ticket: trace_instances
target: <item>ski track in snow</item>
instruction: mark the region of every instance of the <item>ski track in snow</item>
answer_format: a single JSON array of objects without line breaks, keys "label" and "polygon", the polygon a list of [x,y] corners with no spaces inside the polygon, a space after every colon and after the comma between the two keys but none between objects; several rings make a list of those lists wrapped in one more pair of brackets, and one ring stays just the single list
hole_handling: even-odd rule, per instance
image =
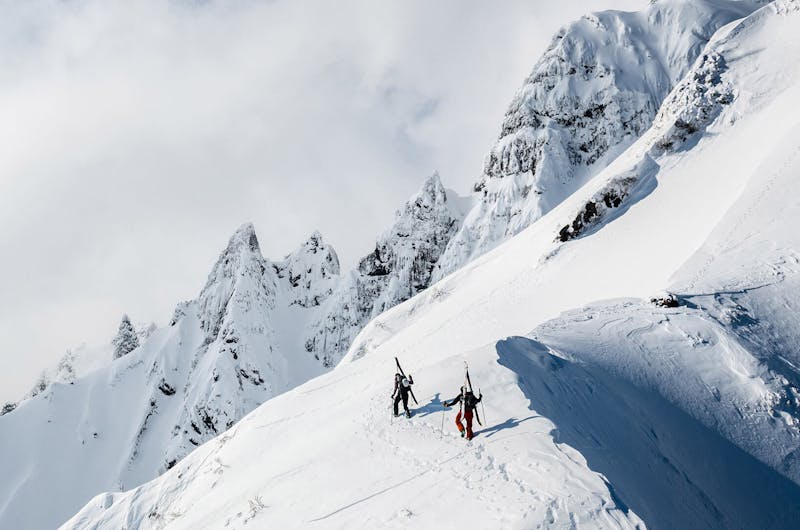
[{"label": "ski track in snow", "polygon": [[[722,240],[721,246],[731,246],[739,240],[738,236],[746,225],[746,221],[752,217],[773,189],[774,184],[792,165],[800,155],[800,144],[784,159],[779,169],[773,172],[761,190],[750,203],[745,212],[738,216]],[[705,279],[708,272],[718,255],[714,253],[710,253],[708,257],[698,269],[696,273],[686,284],[685,291],[687,296],[700,296],[696,291],[696,286]],[[752,288],[762,287],[772,283],[751,287]]]}]

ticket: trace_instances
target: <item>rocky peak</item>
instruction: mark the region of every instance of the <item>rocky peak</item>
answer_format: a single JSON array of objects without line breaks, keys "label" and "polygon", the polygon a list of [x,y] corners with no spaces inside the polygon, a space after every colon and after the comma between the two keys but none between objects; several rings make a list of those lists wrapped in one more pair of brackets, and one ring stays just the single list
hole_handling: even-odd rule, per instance
[{"label": "rocky peak", "polygon": [[[275,350],[274,317],[278,294],[278,278],[273,265],[262,256],[258,239],[252,224],[247,223],[236,230],[211,271],[206,284],[196,301],[179,308],[184,315],[196,308],[197,319],[205,337],[202,345],[194,351],[185,382],[173,381],[173,374],[160,365],[153,367],[151,379],[157,385],[156,402],[181,390],[184,405],[174,423],[176,427],[163,459],[168,468],[197,446],[227,429],[253,408],[283,390],[286,384]],[[180,319],[176,310],[175,322]]]},{"label": "rocky peak", "polygon": [[208,279],[197,300],[199,315],[202,327],[210,341],[217,337],[231,300],[247,303],[244,307],[250,307],[253,302],[259,301],[267,305],[274,305],[275,282],[267,262],[261,254],[259,243],[252,224],[248,223],[241,226],[231,237],[209,275]]},{"label": "rocky peak", "polygon": [[284,283],[289,294],[289,300],[290,306],[296,304],[303,307],[310,307],[319,306],[332,293],[340,273],[340,267],[338,257],[333,247],[325,243],[319,231],[314,231],[307,240],[281,262],[274,264],[277,275]]},{"label": "rocky peak", "polygon": [[412,281],[410,285],[414,290],[408,297],[427,286],[430,279],[430,271],[457,227],[458,216],[448,208],[447,195],[437,172],[425,181],[420,190],[407,201],[401,209],[396,212],[394,225],[377,239],[375,249],[359,262],[358,270],[361,274],[372,277],[385,276],[404,269]]},{"label": "rocky peak", "polygon": [[632,143],[649,128],[666,95],[684,75],[715,32],[724,25],[748,14],[758,6],[756,2],[745,2],[700,0],[695,2],[657,2],[641,13],[609,11],[588,15],[560,30],[511,103],[502,122],[500,136],[485,159],[483,174],[474,186],[476,204],[468,214],[460,231],[451,241],[433,277],[437,280],[524,229],[560,203],[606,165],[613,155]]},{"label": "rocky peak", "polygon": [[446,191],[435,172],[412,197],[397,211],[394,224],[377,239],[375,249],[360,260],[356,270],[344,280],[326,305],[318,320],[312,325],[311,334],[306,341],[306,349],[320,358],[325,366],[333,366],[348,349],[352,340],[366,322],[393,306],[410,298],[430,285],[433,268],[459,225],[459,213],[450,208]]},{"label": "rocky peak", "polygon": [[443,186],[438,172],[434,172],[423,184],[420,190],[407,201],[401,211],[396,212],[397,221],[405,218],[414,217],[425,219],[429,219],[447,210],[447,203],[448,199],[446,191]]}]

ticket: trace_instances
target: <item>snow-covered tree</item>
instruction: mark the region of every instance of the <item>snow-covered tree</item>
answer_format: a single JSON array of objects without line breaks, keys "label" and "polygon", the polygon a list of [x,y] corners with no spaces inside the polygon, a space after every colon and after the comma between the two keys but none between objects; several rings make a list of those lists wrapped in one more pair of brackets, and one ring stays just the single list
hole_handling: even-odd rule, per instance
[{"label": "snow-covered tree", "polygon": [[139,346],[139,341],[135,330],[127,314],[123,314],[116,337],[111,341],[115,348],[114,351],[114,359],[117,359],[131,352]]},{"label": "snow-covered tree", "polygon": [[50,379],[45,371],[43,371],[32,388],[25,397],[28,398],[32,398],[36,396],[47,389],[50,384]]},{"label": "snow-covered tree", "polygon": [[66,352],[59,362],[56,373],[55,380],[66,383],[71,383],[75,381],[76,376],[73,364],[74,364],[74,354],[71,350],[67,350]]}]

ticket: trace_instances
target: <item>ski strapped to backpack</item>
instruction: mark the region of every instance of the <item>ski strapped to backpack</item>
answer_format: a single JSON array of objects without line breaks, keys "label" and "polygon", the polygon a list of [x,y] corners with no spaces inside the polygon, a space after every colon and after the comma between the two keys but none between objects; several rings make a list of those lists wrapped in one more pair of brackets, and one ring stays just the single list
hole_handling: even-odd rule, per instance
[{"label": "ski strapped to backpack", "polygon": [[[471,383],[467,361],[464,361],[465,367],[465,382],[464,387],[468,392],[473,393],[472,385]],[[479,425],[484,426],[478,414],[477,407],[474,410],[475,417]],[[466,408],[466,401],[465,406]]]},{"label": "ski strapped to backpack", "polygon": [[[403,378],[407,378],[401,366],[397,357],[395,357],[397,368],[399,372]],[[409,385],[409,390],[410,394],[414,401],[414,403],[418,405],[418,402],[410,386]]]}]

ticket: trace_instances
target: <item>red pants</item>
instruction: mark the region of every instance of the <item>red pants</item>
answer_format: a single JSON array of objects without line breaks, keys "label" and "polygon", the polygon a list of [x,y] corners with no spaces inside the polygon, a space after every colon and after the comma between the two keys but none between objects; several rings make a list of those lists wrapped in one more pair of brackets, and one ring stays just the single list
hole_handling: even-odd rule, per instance
[{"label": "red pants", "polygon": [[[464,418],[466,421],[466,439],[471,440],[473,436],[472,424],[473,414],[470,410],[464,412]],[[465,429],[461,422],[462,416],[462,411],[458,411],[455,422],[460,432],[463,434]]]}]

